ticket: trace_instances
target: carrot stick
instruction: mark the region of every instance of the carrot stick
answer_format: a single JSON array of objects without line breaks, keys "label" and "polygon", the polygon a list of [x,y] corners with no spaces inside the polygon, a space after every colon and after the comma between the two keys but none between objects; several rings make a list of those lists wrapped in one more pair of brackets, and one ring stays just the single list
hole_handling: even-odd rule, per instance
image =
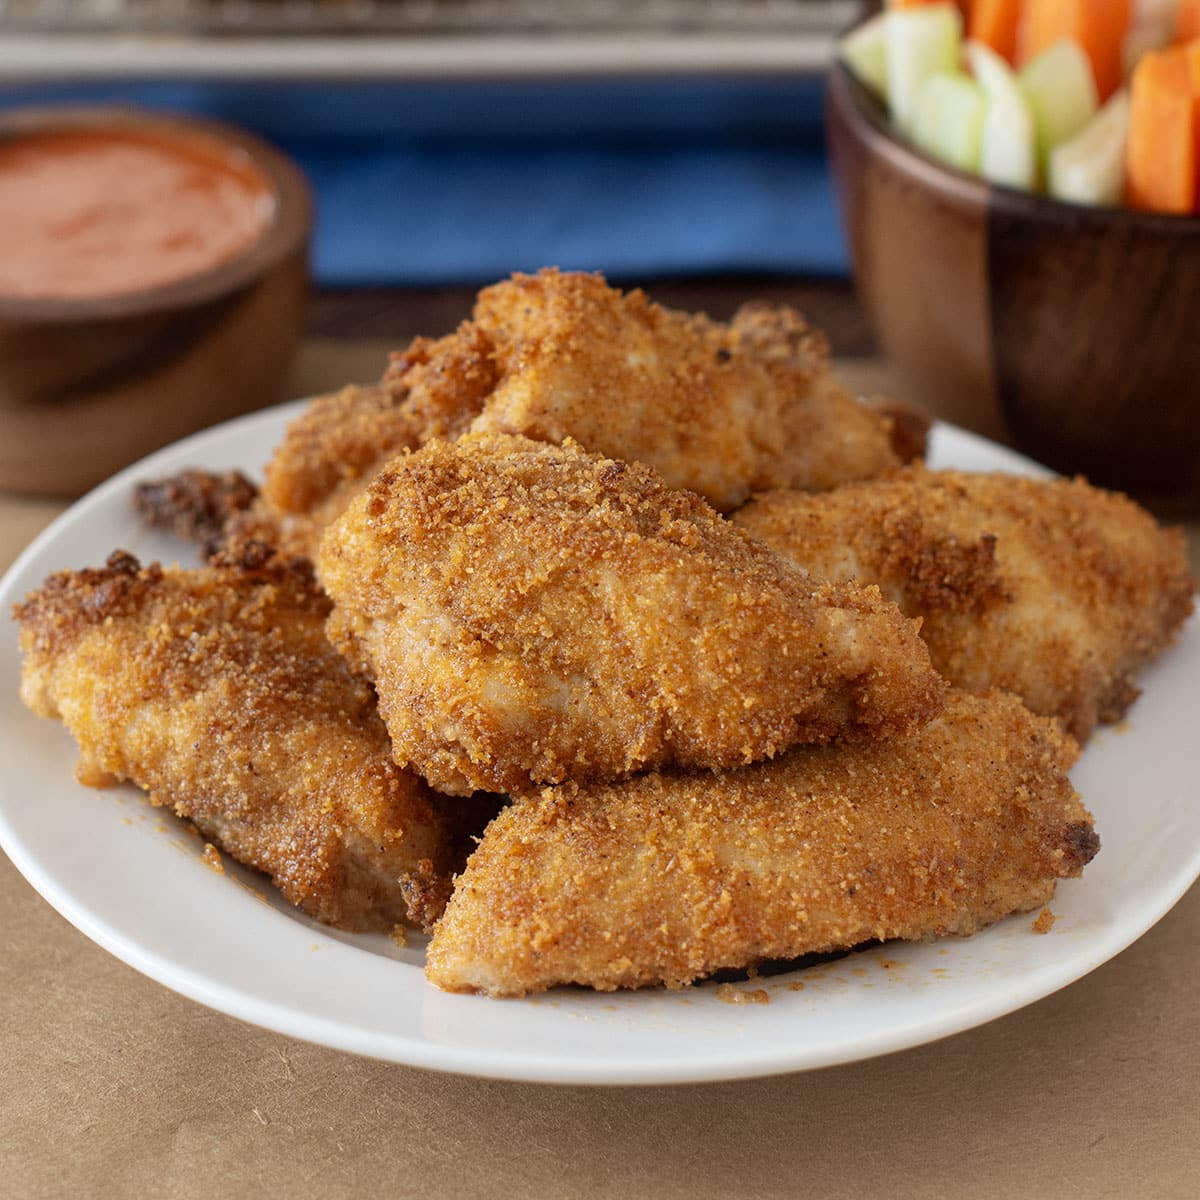
[{"label": "carrot stick", "polygon": [[1091,62],[1101,100],[1107,99],[1120,84],[1122,77],[1122,46],[1130,21],[1131,0],[1025,0],[1018,38],[1018,61],[1023,64],[1062,38],[1072,38],[1082,47]]},{"label": "carrot stick", "polygon": [[1175,42],[1188,42],[1200,37],[1200,0],[1179,0],[1176,19],[1175,32]]},{"label": "carrot stick", "polygon": [[1187,47],[1178,46],[1142,56],[1132,78],[1130,129],[1127,150],[1126,202],[1133,208],[1173,213],[1191,213],[1196,203],[1197,129],[1197,107]]},{"label": "carrot stick", "polygon": [[1195,186],[1193,201],[1193,212],[1200,211],[1200,39],[1192,39],[1184,48],[1187,60],[1193,101],[1193,131]]},{"label": "carrot stick", "polygon": [[968,36],[987,45],[1011,63],[1015,62],[1017,41],[1017,32],[1022,10],[1022,0],[975,0],[970,6],[968,21]]},{"label": "carrot stick", "polygon": [[[886,7],[890,10],[900,11],[935,6],[951,2],[951,0],[887,0]],[[969,5],[968,0],[953,0],[956,6],[966,15]]]},{"label": "carrot stick", "polygon": [[1200,41],[1194,40],[1184,48],[1188,64],[1193,95],[1200,104]]}]

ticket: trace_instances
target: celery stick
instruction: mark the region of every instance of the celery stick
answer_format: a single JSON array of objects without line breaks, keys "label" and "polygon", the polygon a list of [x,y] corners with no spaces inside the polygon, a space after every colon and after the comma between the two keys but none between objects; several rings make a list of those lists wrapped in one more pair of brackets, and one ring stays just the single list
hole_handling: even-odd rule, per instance
[{"label": "celery stick", "polygon": [[1036,182],[1036,139],[1032,110],[1016,75],[1002,58],[988,47],[978,42],[968,41],[964,49],[972,73],[986,95],[988,103],[983,128],[979,173],[994,183],[1026,190],[1032,189]]},{"label": "celery stick", "polygon": [[839,57],[846,63],[861,82],[882,99],[886,97],[888,81],[887,76],[886,13],[880,13],[841,38],[839,46]]},{"label": "celery stick", "polygon": [[1121,201],[1124,189],[1125,154],[1130,122],[1129,92],[1122,90],[1115,94],[1088,125],[1072,139],[1055,148],[1049,156],[1048,189],[1051,195],[1062,200],[1087,205],[1118,205]]},{"label": "celery stick", "polygon": [[981,87],[965,75],[939,74],[927,78],[917,94],[913,120],[912,139],[919,148],[951,166],[967,172],[977,172],[980,164],[983,127],[988,103]]},{"label": "celery stick", "polygon": [[886,29],[888,100],[892,119],[905,134],[910,132],[918,90],[928,77],[940,73],[952,73],[958,69],[962,37],[962,18],[957,8],[950,3],[907,10],[895,10],[887,14]]},{"label": "celery stick", "polygon": [[1033,112],[1039,161],[1045,171],[1051,149],[1071,138],[1090,122],[1100,106],[1091,62],[1075,41],[1063,40],[1054,44],[1027,64],[1020,72],[1020,82]]}]

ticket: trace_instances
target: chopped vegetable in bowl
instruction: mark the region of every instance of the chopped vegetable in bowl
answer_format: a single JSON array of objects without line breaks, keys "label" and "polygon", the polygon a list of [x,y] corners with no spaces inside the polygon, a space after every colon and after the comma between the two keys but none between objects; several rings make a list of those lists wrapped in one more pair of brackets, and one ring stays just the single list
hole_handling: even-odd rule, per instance
[{"label": "chopped vegetable in bowl", "polygon": [[1077,205],[1118,205],[1171,213],[1200,212],[1200,0],[962,0],[958,3],[891,0],[886,10],[854,29],[841,40],[840,58],[885,105],[898,132],[926,154],[952,167],[1002,185],[1046,194]]}]

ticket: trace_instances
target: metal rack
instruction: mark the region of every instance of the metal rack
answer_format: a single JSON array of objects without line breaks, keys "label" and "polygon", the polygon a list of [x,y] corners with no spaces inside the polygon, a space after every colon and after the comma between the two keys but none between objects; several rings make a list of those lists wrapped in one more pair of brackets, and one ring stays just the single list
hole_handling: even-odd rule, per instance
[{"label": "metal rack", "polygon": [[834,35],[865,7],[855,0],[0,0],[0,81],[17,82],[35,78],[109,78],[131,74],[146,76],[344,76],[541,75],[598,72],[641,75],[688,71],[724,72],[813,70],[825,65]]},{"label": "metal rack", "polygon": [[863,5],[844,0],[0,0],[0,30],[31,33],[132,32],[275,35],[390,33],[412,35],[441,32],[502,33],[539,30],[565,32],[628,30],[666,32],[727,32],[830,33],[849,21]]}]

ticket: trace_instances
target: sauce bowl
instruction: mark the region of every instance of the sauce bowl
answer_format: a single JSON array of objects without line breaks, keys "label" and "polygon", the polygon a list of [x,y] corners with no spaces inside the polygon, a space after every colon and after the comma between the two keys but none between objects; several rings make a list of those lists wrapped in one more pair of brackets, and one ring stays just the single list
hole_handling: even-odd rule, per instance
[{"label": "sauce bowl", "polygon": [[31,135],[101,133],[144,139],[219,163],[236,159],[260,175],[274,202],[260,231],[231,257],[165,283],[103,295],[69,296],[0,294],[0,488],[26,494],[75,496],[154,449],[197,429],[285,399],[288,366],[305,324],[309,291],[307,257],[313,215],[308,187],[298,168],[286,156],[249,134],[214,121],[124,109],[53,107],[0,112],[0,144]]}]

